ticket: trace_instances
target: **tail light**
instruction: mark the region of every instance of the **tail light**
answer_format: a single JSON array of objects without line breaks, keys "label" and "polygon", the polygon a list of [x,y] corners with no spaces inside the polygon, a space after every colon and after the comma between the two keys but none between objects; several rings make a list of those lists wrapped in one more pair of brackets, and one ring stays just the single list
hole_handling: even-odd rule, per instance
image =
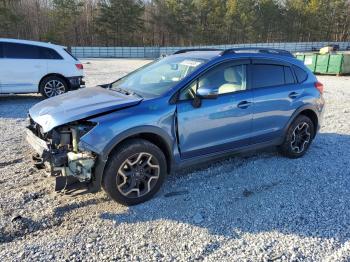
[{"label": "tail light", "polygon": [[324,86],[321,82],[317,81],[318,82],[314,82],[316,83],[314,84],[316,89],[318,89],[321,94],[323,94],[324,88]]},{"label": "tail light", "polygon": [[83,70],[83,65],[81,64],[76,64],[74,65],[78,68],[76,69]]}]

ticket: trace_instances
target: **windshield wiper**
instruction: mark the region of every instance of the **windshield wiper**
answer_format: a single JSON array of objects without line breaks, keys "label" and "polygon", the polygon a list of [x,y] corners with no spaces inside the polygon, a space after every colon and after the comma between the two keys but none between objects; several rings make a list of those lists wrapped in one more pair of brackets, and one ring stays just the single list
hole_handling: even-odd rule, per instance
[{"label": "windshield wiper", "polygon": [[135,92],[130,90],[126,90],[130,95],[137,96],[141,98],[142,98],[144,97],[139,94]]},{"label": "windshield wiper", "polygon": [[110,88],[113,90],[126,95],[135,95],[141,98],[144,98],[141,95],[133,91],[127,89],[119,88]]},{"label": "windshield wiper", "polygon": [[111,87],[110,89],[123,94],[127,95],[131,94],[129,92],[124,89],[120,88],[115,88]]}]

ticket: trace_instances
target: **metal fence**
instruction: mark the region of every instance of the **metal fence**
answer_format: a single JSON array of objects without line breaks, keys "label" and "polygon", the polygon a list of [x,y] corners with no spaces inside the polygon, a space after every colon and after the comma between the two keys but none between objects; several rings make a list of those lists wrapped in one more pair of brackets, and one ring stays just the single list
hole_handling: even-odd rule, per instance
[{"label": "metal fence", "polygon": [[319,49],[329,44],[336,44],[340,46],[340,50],[347,50],[350,46],[350,42],[290,42],[286,43],[264,43],[223,45],[199,46],[191,46],[186,47],[182,46],[162,47],[72,47],[72,52],[76,57],[81,58],[157,58],[162,55],[166,55],[171,54],[181,49],[192,48],[213,48],[226,49],[230,48],[251,47],[266,47],[282,49],[292,52],[308,51],[312,51],[316,49]]}]

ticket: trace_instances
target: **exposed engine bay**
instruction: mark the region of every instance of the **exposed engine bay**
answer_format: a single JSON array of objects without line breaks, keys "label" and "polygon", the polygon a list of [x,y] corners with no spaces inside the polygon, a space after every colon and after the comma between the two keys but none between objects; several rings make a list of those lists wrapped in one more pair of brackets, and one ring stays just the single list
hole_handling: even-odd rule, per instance
[{"label": "exposed engine bay", "polygon": [[[92,152],[80,150],[78,145],[80,138],[92,129],[95,125],[95,123],[84,121],[73,122],[62,126],[57,127],[47,133],[43,133],[42,128],[30,118],[30,121],[27,132],[27,140],[38,154],[32,158],[36,161],[36,166],[39,167],[46,168],[51,175],[54,176],[66,178],[73,177],[80,182],[88,182],[91,180],[93,171],[97,156]],[[56,190],[61,190],[63,186],[56,186]]]}]

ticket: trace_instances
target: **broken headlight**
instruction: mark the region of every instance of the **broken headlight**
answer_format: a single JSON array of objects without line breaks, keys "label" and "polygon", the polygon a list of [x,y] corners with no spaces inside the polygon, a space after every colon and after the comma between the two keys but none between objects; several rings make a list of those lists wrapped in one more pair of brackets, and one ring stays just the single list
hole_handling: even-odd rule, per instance
[{"label": "broken headlight", "polygon": [[74,125],[73,129],[74,128],[76,128],[78,138],[79,138],[83,136],[89,132],[91,130],[98,124],[93,122],[87,121],[81,121]]}]

